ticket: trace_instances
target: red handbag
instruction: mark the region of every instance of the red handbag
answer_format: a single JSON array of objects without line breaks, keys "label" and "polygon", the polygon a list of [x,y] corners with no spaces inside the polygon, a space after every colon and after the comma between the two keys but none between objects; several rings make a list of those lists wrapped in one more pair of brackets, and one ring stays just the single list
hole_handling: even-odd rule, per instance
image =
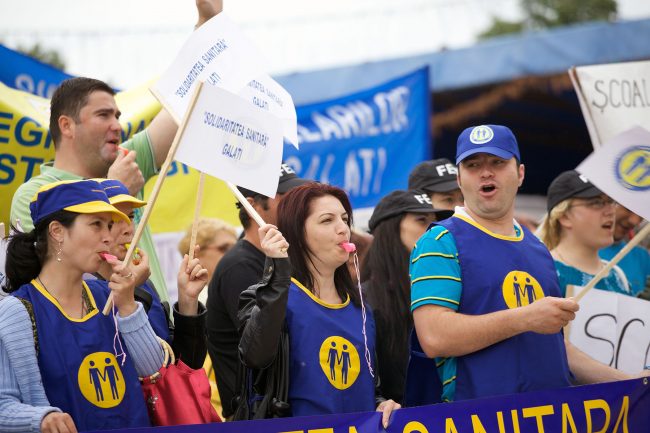
[{"label": "red handbag", "polygon": [[[172,351],[167,342],[160,340],[165,354],[165,359],[162,367],[159,371],[149,377],[141,378],[143,392],[151,422],[155,426],[167,426],[187,424],[198,424],[218,422],[222,421],[210,401],[211,390],[207,375],[203,369],[194,370],[181,361],[176,362]],[[171,363],[168,362],[171,355]]]}]

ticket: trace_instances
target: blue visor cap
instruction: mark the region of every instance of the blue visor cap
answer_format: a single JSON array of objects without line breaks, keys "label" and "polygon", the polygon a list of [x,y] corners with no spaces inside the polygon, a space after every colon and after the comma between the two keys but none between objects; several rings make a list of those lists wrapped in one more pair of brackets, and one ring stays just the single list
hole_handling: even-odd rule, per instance
[{"label": "blue visor cap", "polygon": [[112,214],[114,220],[122,219],[129,223],[129,218],[111,205],[107,196],[102,186],[97,182],[93,180],[76,180],[72,181],[61,181],[48,184],[41,187],[30,203],[30,210],[33,223],[36,225],[50,215],[61,210],[66,210],[71,212],[88,214],[108,212]]},{"label": "blue visor cap", "polygon": [[146,205],[146,202],[138,199],[130,195],[127,187],[123,183],[118,180],[110,179],[96,179],[101,185],[108,198],[110,203],[113,205],[121,203],[130,203],[135,209]]},{"label": "blue visor cap", "polygon": [[508,160],[514,157],[521,161],[518,144],[514,135],[510,129],[504,126],[498,125],[481,125],[465,129],[460,135],[457,142],[456,163],[458,165],[466,158],[477,153],[487,153]]}]

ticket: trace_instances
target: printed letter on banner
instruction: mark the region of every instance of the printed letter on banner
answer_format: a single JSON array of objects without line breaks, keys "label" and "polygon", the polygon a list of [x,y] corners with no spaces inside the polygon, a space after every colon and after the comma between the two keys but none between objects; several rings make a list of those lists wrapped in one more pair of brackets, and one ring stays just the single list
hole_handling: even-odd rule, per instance
[{"label": "printed letter on banner", "polygon": [[183,118],[196,85],[200,81],[223,88],[233,93],[237,93],[256,77],[265,72],[265,62],[261,53],[230,19],[222,12],[211,19],[196,30],[186,42],[172,64],[151,89],[154,94],[178,122]]},{"label": "printed letter on banner", "polygon": [[178,148],[175,159],[210,175],[271,197],[275,196],[279,180],[278,172],[282,158],[282,130],[276,117],[255,107],[249,102],[236,95],[217,87],[204,85],[189,118]]},{"label": "printed letter on banner", "polygon": [[[580,309],[576,314],[576,318],[571,324],[569,339],[575,346],[596,360],[621,370],[629,374],[636,375],[649,363],[647,350],[650,345],[650,302],[630,296],[592,288],[580,302]],[[577,286],[574,293],[579,293],[582,288]]]},{"label": "printed letter on banner", "polygon": [[616,135],[635,126],[640,126],[650,130],[650,117],[648,107],[650,107],[650,95],[648,91],[650,71],[650,60],[578,67],[571,71],[575,89],[578,95],[582,111],[588,126],[593,145],[596,149]]}]

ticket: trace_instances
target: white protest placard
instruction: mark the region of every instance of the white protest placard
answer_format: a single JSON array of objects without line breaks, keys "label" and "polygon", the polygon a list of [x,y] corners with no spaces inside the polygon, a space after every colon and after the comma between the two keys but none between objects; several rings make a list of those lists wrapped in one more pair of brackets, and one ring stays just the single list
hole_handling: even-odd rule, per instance
[{"label": "white protest placard", "polygon": [[195,87],[199,81],[223,88],[233,93],[237,93],[252,80],[264,72],[266,63],[262,54],[231,20],[222,12],[212,18],[192,33],[170,66],[150,90],[175,119],[179,124],[186,111]]},{"label": "white protest placard", "polygon": [[[592,288],[585,296],[580,303],[580,308],[570,326],[569,339],[574,345],[594,359],[630,374],[638,374],[646,365],[650,365],[650,302],[625,295]],[[576,287],[574,292],[578,292],[582,288]]]},{"label": "white protest placard", "polygon": [[616,135],[638,125],[650,130],[650,61],[620,63],[579,67],[570,69],[569,73],[575,88],[594,148],[599,147]]},{"label": "white protest placard", "polygon": [[210,175],[271,197],[275,196],[279,180],[278,169],[281,165],[283,145],[281,127],[276,117],[255,107],[239,96],[217,87],[204,85],[190,114],[176,154],[175,159]]},{"label": "white protest placard", "polygon": [[252,103],[259,108],[266,111],[278,117],[281,122],[284,137],[293,145],[298,149],[299,147],[297,128],[297,116],[295,106],[291,95],[278,83],[269,76],[265,74],[248,83],[238,94]]},{"label": "white protest placard", "polygon": [[610,139],[600,148],[596,150],[575,169],[586,177],[599,189],[630,210],[646,219],[650,219],[650,132],[640,127],[636,127]]}]

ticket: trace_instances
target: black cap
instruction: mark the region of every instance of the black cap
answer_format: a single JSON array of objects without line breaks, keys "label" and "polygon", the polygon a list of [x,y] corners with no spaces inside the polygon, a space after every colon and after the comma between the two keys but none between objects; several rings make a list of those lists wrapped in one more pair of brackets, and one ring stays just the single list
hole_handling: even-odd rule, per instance
[{"label": "black cap", "polygon": [[375,208],[368,224],[371,233],[383,220],[406,213],[436,213],[436,217],[440,220],[450,217],[454,211],[434,209],[430,200],[426,192],[421,190],[396,190],[382,198]]},{"label": "black cap", "polygon": [[426,192],[447,192],[459,189],[457,182],[457,167],[449,160],[445,158],[432,160],[423,162],[419,164],[411,171],[408,181],[408,188],[422,190]]},{"label": "black cap", "polygon": [[[283,194],[295,187],[312,182],[311,180],[299,178],[291,167],[283,162],[280,168],[280,175],[277,192]],[[237,187],[244,197],[255,197],[262,194],[242,187]]]},{"label": "black cap", "polygon": [[548,213],[561,202],[570,198],[590,198],[599,196],[604,193],[597,188],[583,175],[574,170],[570,170],[562,173],[553,180],[548,189],[547,196],[547,207]]}]

